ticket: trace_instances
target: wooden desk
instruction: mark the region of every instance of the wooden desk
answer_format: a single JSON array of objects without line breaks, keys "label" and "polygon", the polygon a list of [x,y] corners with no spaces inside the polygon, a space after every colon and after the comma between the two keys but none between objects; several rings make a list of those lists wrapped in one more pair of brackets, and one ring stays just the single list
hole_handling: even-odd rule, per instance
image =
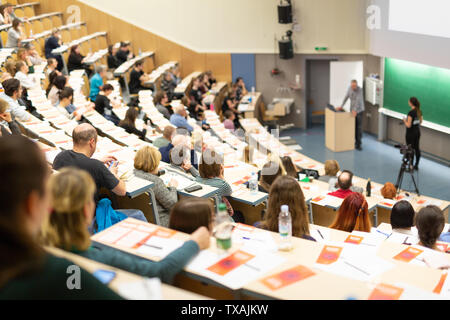
[{"label": "wooden desk", "polygon": [[[56,248],[51,248],[47,247],[46,250],[53,255],[71,261],[92,274],[97,270],[107,270],[116,272],[116,277],[110,282],[109,287],[118,294],[118,289],[121,284],[139,281],[141,281],[145,278],[135,274],[94,261]],[[162,283],[161,285],[163,300],[209,300],[209,298]]]},{"label": "wooden desk", "polygon": [[[238,110],[243,113],[245,119],[246,118],[255,118],[257,117],[259,104],[261,103],[262,94],[259,92],[255,92],[255,94],[250,93],[243,97],[238,107]],[[251,99],[251,103],[242,103],[248,101],[249,101],[249,99]]]}]

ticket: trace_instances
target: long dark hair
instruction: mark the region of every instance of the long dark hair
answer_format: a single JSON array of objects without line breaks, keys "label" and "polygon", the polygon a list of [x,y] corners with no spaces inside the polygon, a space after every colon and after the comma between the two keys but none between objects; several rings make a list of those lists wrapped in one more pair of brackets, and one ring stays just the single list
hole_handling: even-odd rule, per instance
[{"label": "long dark hair", "polygon": [[417,112],[417,114],[420,120],[421,120],[423,115],[421,109],[420,110],[421,105],[419,101],[416,97],[411,97],[409,101],[415,108]]},{"label": "long dark hair", "polygon": [[43,263],[44,252],[25,226],[26,217],[24,211],[25,204],[32,193],[36,193],[42,197],[45,193],[45,182],[49,174],[48,168],[44,156],[37,145],[29,139],[19,135],[12,135],[0,138],[0,182],[0,200],[1,204],[0,210],[0,288],[12,280],[25,273],[39,268]]},{"label": "long dark hair", "polygon": [[127,111],[124,120],[120,121],[119,126],[126,125],[133,127],[135,127],[135,122],[139,114],[138,110],[134,107],[130,107]]},{"label": "long dark hair", "polygon": [[285,156],[281,158],[282,163],[286,171],[286,174],[296,179],[298,179],[298,174],[294,164],[290,156]]},{"label": "long dark hair", "polygon": [[199,228],[203,226],[210,229],[212,220],[213,211],[213,207],[208,199],[196,198],[188,198],[177,203],[171,210],[169,226],[172,229],[189,234],[191,234]]},{"label": "long dark hair", "polygon": [[[46,91],[47,97],[49,93],[54,86],[60,91],[63,90],[66,85],[67,81],[67,80],[66,76],[56,74],[56,71],[54,71],[50,74],[49,79],[52,80],[53,80],[50,84]],[[56,75],[54,75],[55,72]],[[52,77],[53,74],[53,78]]]}]

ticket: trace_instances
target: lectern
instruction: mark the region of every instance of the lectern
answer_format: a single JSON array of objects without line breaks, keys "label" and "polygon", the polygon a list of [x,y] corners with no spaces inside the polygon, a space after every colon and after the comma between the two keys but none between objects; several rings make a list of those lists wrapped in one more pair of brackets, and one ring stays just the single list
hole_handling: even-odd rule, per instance
[{"label": "lectern", "polygon": [[334,152],[338,152],[349,151],[354,150],[355,146],[355,119],[352,115],[352,113],[346,112],[335,112],[326,107],[325,116],[325,144],[327,148]]}]

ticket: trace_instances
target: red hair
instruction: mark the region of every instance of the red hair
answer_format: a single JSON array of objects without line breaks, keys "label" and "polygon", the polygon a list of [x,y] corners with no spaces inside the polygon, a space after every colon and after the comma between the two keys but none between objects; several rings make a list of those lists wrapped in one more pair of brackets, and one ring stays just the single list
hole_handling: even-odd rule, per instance
[{"label": "red hair", "polygon": [[338,212],[335,220],[330,228],[336,229],[347,232],[358,231],[367,232],[371,232],[371,223],[369,217],[368,206],[367,202],[362,194],[358,193],[350,193],[344,200]]}]

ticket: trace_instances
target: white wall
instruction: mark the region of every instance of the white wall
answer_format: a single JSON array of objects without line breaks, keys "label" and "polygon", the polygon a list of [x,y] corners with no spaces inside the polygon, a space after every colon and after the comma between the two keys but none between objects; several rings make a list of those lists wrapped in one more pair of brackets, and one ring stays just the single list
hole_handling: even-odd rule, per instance
[{"label": "white wall", "polygon": [[[369,4],[378,6],[380,9],[380,14],[381,22],[380,29],[376,29],[370,32],[370,41],[369,50],[371,54],[383,57],[387,57],[411,61],[443,68],[450,68],[450,39],[448,38],[421,34],[416,29],[421,27],[424,20],[431,15],[435,15],[437,19],[434,27],[433,34],[438,35],[443,35],[448,34],[448,30],[444,30],[436,32],[436,28],[443,27],[444,23],[440,10],[448,6],[448,0],[431,1],[434,3],[442,2],[443,6],[432,6],[432,3],[423,0],[426,9],[423,13],[417,12],[416,6],[404,5],[403,16],[409,20],[407,24],[403,23],[399,29],[405,30],[409,29],[410,32],[404,32],[394,31],[389,29],[389,1],[385,0],[369,0]],[[427,28],[422,28],[421,33],[431,33]],[[422,19],[422,22],[414,23],[414,21]],[[448,20],[448,11],[444,10]],[[408,0],[402,0],[406,5]],[[414,0],[415,4],[419,0]],[[429,23],[426,27],[431,27]]]},{"label": "white wall", "polygon": [[[277,8],[278,0],[115,0],[79,0],[82,2],[165,38],[198,52],[223,53],[271,53],[278,52],[278,46],[275,47],[275,34],[279,39],[288,29],[288,25],[278,25]],[[365,21],[366,0],[293,0],[295,15],[301,25],[302,31],[294,33],[295,53],[314,53],[314,46],[329,46],[328,53],[367,53],[368,49],[367,44]]]}]

